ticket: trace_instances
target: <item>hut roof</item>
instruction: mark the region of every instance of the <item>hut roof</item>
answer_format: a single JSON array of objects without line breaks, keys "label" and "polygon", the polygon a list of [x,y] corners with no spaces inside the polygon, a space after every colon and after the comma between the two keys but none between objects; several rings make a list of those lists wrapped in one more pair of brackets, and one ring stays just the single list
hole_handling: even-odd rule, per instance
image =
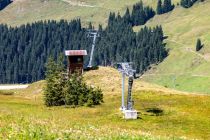
[{"label": "hut roof", "polygon": [[66,56],[82,56],[87,55],[87,51],[85,50],[66,50],[65,53]]}]

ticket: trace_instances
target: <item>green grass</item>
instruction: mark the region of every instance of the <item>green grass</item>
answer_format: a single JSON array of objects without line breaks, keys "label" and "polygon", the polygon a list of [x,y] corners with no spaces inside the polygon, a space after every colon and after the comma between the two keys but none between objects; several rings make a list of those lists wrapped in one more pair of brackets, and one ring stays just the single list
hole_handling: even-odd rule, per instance
[{"label": "green grass", "polygon": [[143,78],[146,79],[148,81],[153,81],[155,83],[160,83],[164,86],[168,88],[173,88],[177,90],[189,92],[193,92],[191,93],[198,91],[196,92],[202,93],[209,94],[210,90],[210,85],[209,80],[210,82],[210,77],[203,77],[187,75],[178,75],[171,74],[167,75],[154,75],[156,76],[151,75],[147,77]]},{"label": "green grass", "polygon": [[[169,56],[159,65],[154,67],[148,72],[147,72],[143,78],[145,81],[155,83],[160,85],[165,86],[179,90],[191,92],[210,93],[209,86],[210,88],[210,46],[210,27],[209,23],[210,17],[210,8],[210,2],[207,1],[203,3],[197,3],[191,8],[187,9],[177,6],[174,11],[160,16],[156,16],[145,25],[150,26],[162,25],[165,35],[169,37],[166,40],[167,48],[170,49]],[[195,53],[195,48],[197,38],[201,39],[205,47],[199,52]],[[173,77],[177,77],[176,84],[179,85],[175,87]],[[143,26],[133,28],[137,31]]]},{"label": "green grass", "polygon": [[[175,91],[166,90],[161,92],[161,88],[155,88],[160,91],[148,90],[151,88],[140,80],[134,81],[134,94],[135,108],[140,112],[138,120],[124,120],[119,110],[120,104],[121,104],[119,75],[117,71],[109,68],[100,68],[99,70],[86,73],[85,78],[89,84],[96,86],[101,86],[104,93],[104,104],[91,108],[84,107],[76,108],[69,108],[64,106],[60,107],[53,107],[49,108],[44,106],[39,86],[44,87],[44,81],[32,84],[28,89],[22,90],[18,90],[14,96],[6,96],[0,95],[0,139],[59,139],[124,139],[146,139],[150,140],[157,139],[208,139],[210,136],[210,96],[196,95],[187,95],[179,94]],[[162,110],[164,113],[158,114],[148,111],[152,109]],[[111,77],[112,81],[106,81]],[[103,75],[106,71],[107,75]],[[97,78],[101,76],[101,80]],[[114,86],[109,88],[109,85]]]},{"label": "green grass", "polygon": [[[1,133],[0,137],[3,139],[10,137],[14,139],[24,138],[28,139],[33,137],[37,139],[41,138],[45,138],[49,139],[54,137],[57,138],[59,137],[63,139],[68,136],[76,139],[79,137],[83,139],[88,138],[126,138],[139,137],[152,139],[165,138],[179,138],[183,137],[192,138],[205,139],[210,136],[209,131],[210,130],[209,125],[209,98],[203,97],[191,97],[180,95],[165,95],[160,93],[146,92],[137,92],[134,97],[135,99],[135,108],[141,112],[140,119],[133,121],[127,121],[123,120],[119,110],[120,103],[120,99],[119,95],[107,97],[105,97],[105,103],[100,106],[93,108],[86,108],[84,107],[75,109],[62,107],[58,107],[48,108],[39,103],[39,101],[34,101],[33,99],[29,99],[2,97],[1,95],[0,106],[1,104],[0,111]],[[164,112],[162,116],[156,116],[155,114],[146,112],[148,108],[161,108]],[[200,103],[198,107],[196,103]]]}]

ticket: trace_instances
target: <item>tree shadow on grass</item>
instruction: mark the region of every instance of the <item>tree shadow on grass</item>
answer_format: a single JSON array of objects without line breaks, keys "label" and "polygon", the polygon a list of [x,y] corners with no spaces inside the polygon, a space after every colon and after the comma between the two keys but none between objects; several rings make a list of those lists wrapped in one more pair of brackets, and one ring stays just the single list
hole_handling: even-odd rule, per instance
[{"label": "tree shadow on grass", "polygon": [[162,109],[158,108],[148,108],[147,107],[146,112],[150,114],[148,115],[155,116],[161,116],[165,113],[164,112]]}]

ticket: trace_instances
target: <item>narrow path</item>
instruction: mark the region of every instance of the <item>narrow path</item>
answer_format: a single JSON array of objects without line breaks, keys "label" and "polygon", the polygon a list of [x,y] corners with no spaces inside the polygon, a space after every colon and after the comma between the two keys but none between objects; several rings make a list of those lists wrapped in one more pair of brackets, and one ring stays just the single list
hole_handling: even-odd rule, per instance
[{"label": "narrow path", "polygon": [[184,49],[185,49],[185,50],[194,54],[200,57],[209,62],[210,62],[210,60],[203,55],[193,50],[192,49],[192,48],[186,46],[185,44],[178,42],[174,40],[169,40],[168,38],[168,41],[173,42],[180,45],[185,46],[184,48],[183,47],[179,49]]},{"label": "narrow path", "polygon": [[83,2],[78,1],[78,2],[70,0],[61,0],[63,1],[70,4],[70,5],[74,6],[87,7],[91,7],[92,8],[97,6],[95,6],[86,4]]}]

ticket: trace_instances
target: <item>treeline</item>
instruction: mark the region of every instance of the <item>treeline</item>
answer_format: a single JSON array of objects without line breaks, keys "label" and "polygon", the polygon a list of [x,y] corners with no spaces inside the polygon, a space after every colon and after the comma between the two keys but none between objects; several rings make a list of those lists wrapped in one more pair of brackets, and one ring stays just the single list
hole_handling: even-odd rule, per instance
[{"label": "treeline", "polygon": [[157,7],[157,9],[156,10],[158,15],[163,14],[169,12],[173,10],[175,6],[172,4],[171,0],[164,0],[162,4],[162,0],[158,0]]},{"label": "treeline", "polygon": [[109,18],[108,25],[103,31],[99,30],[101,33],[102,38],[99,39],[95,52],[96,52],[94,59],[95,65],[101,65],[108,66],[113,65],[117,62],[134,62],[134,66],[137,71],[137,72],[142,73],[147,69],[150,64],[158,63],[162,61],[167,55],[167,51],[165,50],[165,46],[163,43],[164,36],[163,34],[162,27],[158,26],[152,29],[147,27],[142,28],[138,33],[134,32],[131,25],[124,22],[124,18],[119,15],[116,16],[111,18]]},{"label": "treeline", "polygon": [[[87,38],[86,33],[86,29],[81,28],[81,24],[80,20],[74,20],[69,23],[67,21],[61,20],[60,22],[52,21],[44,22],[42,21],[13,28],[5,25],[0,25],[0,64],[1,62],[0,71],[0,83],[12,83],[33,82],[44,78],[45,71],[44,66],[48,57],[52,55],[56,59],[60,53],[63,53],[65,49],[85,49],[90,50],[91,43],[91,39]],[[105,30],[102,30],[100,25],[100,30],[102,38],[98,39],[94,56],[94,64],[106,66],[110,66],[117,62],[127,61],[128,62],[133,61],[137,71],[141,73],[147,69],[150,64],[158,63],[164,59],[167,55],[167,52],[163,43],[163,33],[161,27],[156,27],[153,29],[145,27],[138,33],[133,32],[131,25],[125,24],[118,15],[118,19],[114,19],[120,21],[111,21]],[[85,60],[87,65],[88,56]]]},{"label": "treeline", "polygon": [[181,6],[185,8],[189,8],[193,6],[195,2],[196,4],[197,1],[204,2],[206,0],[181,0],[180,5],[181,3]]},{"label": "treeline", "polygon": [[[43,79],[45,75],[45,64],[49,56],[53,56],[56,61],[60,53],[64,54],[64,50],[69,49],[85,49],[90,53],[92,39],[87,37],[87,29],[81,27],[81,20],[74,20],[70,22],[63,20],[58,22],[54,21],[41,21],[30,24],[19,26],[21,27],[9,27],[6,25],[0,25],[0,83],[21,83],[32,82]],[[167,51],[163,42],[164,37],[161,25],[153,28],[144,27],[137,33],[133,32],[131,21],[133,21],[132,14],[127,10],[127,14],[120,16],[119,14],[111,13],[108,20],[108,25],[104,30],[100,24],[99,27],[99,31],[101,38],[98,37],[94,55],[93,64],[105,66],[112,66],[117,62],[134,62],[134,66],[138,73],[143,73],[152,64],[156,64],[162,61],[167,55]],[[89,57],[85,57],[85,66],[87,64]],[[93,28],[91,24],[89,28]]]},{"label": "treeline", "polygon": [[0,0],[0,10],[4,9],[6,6],[12,2],[12,0]]}]

